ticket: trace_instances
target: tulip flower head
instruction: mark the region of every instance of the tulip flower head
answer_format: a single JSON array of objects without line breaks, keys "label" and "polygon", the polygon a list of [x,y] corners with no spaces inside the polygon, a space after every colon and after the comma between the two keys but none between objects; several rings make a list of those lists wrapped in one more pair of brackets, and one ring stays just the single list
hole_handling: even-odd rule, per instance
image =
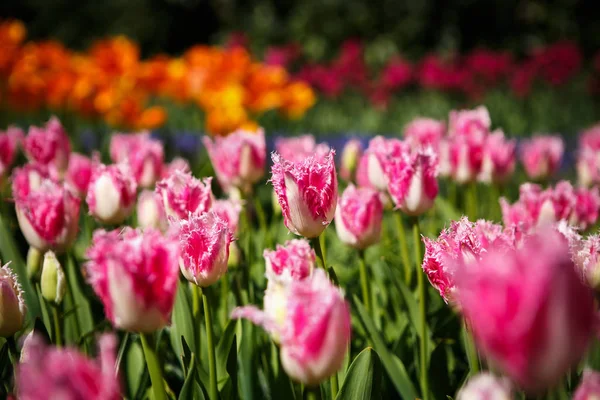
[{"label": "tulip flower head", "polygon": [[335,221],[335,225],[338,236],[342,242],[358,249],[364,249],[379,242],[381,234],[381,228],[383,217],[383,205],[381,201],[379,192],[369,188],[357,188],[350,184],[344,191],[339,200],[336,210]]},{"label": "tulip flower head", "polygon": [[308,134],[296,137],[284,138],[278,138],[275,143],[276,152],[285,160],[292,162],[299,162],[309,157],[324,158],[330,153],[330,147],[324,143],[316,143],[314,136]]},{"label": "tulip flower head", "polygon": [[285,242],[283,246],[278,244],[275,250],[265,250],[263,254],[265,259],[266,267],[266,276],[270,283],[275,282],[282,285],[287,286],[293,281],[306,279],[310,277],[315,267],[316,256],[308,241],[301,239],[293,239]]},{"label": "tulip flower head", "polygon": [[600,123],[583,132],[579,138],[579,144],[577,154],[577,164],[576,164],[579,183],[583,186],[589,186],[594,183],[600,183]]},{"label": "tulip flower head", "polygon": [[145,189],[139,194],[136,207],[136,213],[138,226],[143,229],[153,228],[165,232],[168,228],[168,222],[166,214],[164,210],[164,205],[161,197],[156,192]]},{"label": "tulip flower head", "polygon": [[571,251],[575,264],[579,270],[584,281],[590,287],[596,291],[600,291],[600,236],[596,235],[591,235],[584,239],[582,239],[578,234],[572,234],[567,237],[570,239]]},{"label": "tulip flower head", "polygon": [[404,127],[404,135],[405,139],[412,149],[415,150],[422,148],[429,147],[436,149],[439,147],[439,144],[446,132],[446,125],[444,122],[429,118],[416,118]]},{"label": "tulip flower head", "polygon": [[271,180],[284,216],[284,222],[287,228],[295,234],[309,238],[313,238],[319,236],[334,217],[337,200],[337,191],[338,185],[334,160],[335,151],[331,150],[322,160],[314,156],[298,162],[293,162],[283,159],[278,153],[273,153],[272,157],[274,164],[272,168],[272,176]]},{"label": "tulip flower head", "polygon": [[108,224],[120,224],[130,215],[135,205],[137,190],[137,184],[128,164],[114,164],[110,165],[98,164],[94,168],[88,189],[86,200],[91,215],[103,223]]},{"label": "tulip flower head", "polygon": [[169,323],[174,302],[178,279],[179,243],[173,239],[163,237],[159,231],[152,229],[141,232],[126,227],[122,232],[98,230],[94,232],[92,243],[86,254],[88,261],[86,267],[91,285],[103,304],[107,317],[115,327],[134,332],[152,332],[161,328]]},{"label": "tulip flower head", "polygon": [[360,141],[356,139],[352,139],[347,141],[343,149],[341,157],[340,175],[344,180],[349,182],[354,180],[355,175],[359,161],[362,155],[363,149],[362,145]]},{"label": "tulip flower head", "polygon": [[207,287],[219,280],[222,275],[227,271],[229,254],[229,246],[232,241],[232,236],[229,230],[227,222],[222,220],[215,212],[211,211],[200,215],[192,214],[186,219],[178,221],[178,226],[173,236],[179,240],[180,250],[181,248],[179,263],[182,274],[189,281],[201,287]]},{"label": "tulip flower head", "polygon": [[21,129],[10,125],[5,131],[0,131],[0,181],[9,172],[10,168],[14,162],[17,152],[18,146],[24,135]]},{"label": "tulip flower head", "polygon": [[266,298],[265,302],[272,300],[283,301],[285,306],[281,308],[278,320],[274,320],[266,313],[251,306],[235,309],[232,314],[232,318],[246,318],[262,326],[270,333],[279,338],[281,349],[280,354],[283,368],[291,378],[307,385],[316,385],[338,371],[346,354],[351,332],[349,308],[340,290],[331,284],[324,271],[317,269],[310,278],[293,282],[288,286],[286,294],[279,299]]},{"label": "tulip flower head", "polygon": [[221,219],[227,223],[230,233],[233,235],[237,234],[239,226],[239,222],[240,214],[243,208],[242,201],[235,199],[222,199],[218,200],[215,200],[212,205],[211,210],[217,214]]},{"label": "tulip flower head", "polygon": [[594,335],[596,317],[593,297],[591,291],[583,285],[570,258],[566,240],[552,229],[529,237],[521,249],[491,249],[476,263],[459,265],[456,280],[460,305],[467,322],[471,328],[477,345],[483,355],[526,391],[536,393],[546,390],[557,382],[584,354]]},{"label": "tulip flower head", "polygon": [[539,135],[523,142],[521,150],[521,160],[527,174],[531,179],[538,180],[543,180],[549,178],[557,172],[561,164],[564,151],[564,144],[563,140],[560,136],[544,135]]},{"label": "tulip flower head", "polygon": [[471,110],[454,110],[450,112],[449,116],[448,135],[451,137],[455,136],[474,137],[485,137],[489,132],[491,125],[491,119],[488,111],[485,106],[480,106]]},{"label": "tulip flower head", "polygon": [[365,170],[360,172],[366,176],[370,186],[379,191],[384,192],[388,190],[388,182],[385,170],[386,166],[390,160],[397,158],[401,158],[405,153],[409,152],[409,148],[407,144],[397,139],[387,139],[381,136],[377,136],[370,140],[369,145],[363,156],[365,159],[362,166]]},{"label": "tulip flower head", "polygon": [[438,192],[437,176],[438,172],[438,160],[436,155],[431,148],[430,148],[413,153],[405,153],[400,157],[396,157],[385,164],[385,171],[388,183],[388,191],[397,207],[405,213],[412,216],[422,215],[432,207]]},{"label": "tulip flower head", "polygon": [[40,165],[27,164],[23,167],[14,170],[12,187],[18,223],[24,236],[30,245],[43,252],[49,249],[61,252],[71,245],[75,238],[78,230],[80,202],[79,198],[67,188],[50,177],[46,168]]},{"label": "tulip flower head", "polygon": [[178,170],[184,173],[191,173],[191,168],[188,161],[183,158],[179,157],[175,157],[171,162],[165,165],[162,171],[161,179],[166,179],[170,177],[174,172]]},{"label": "tulip flower head", "polygon": [[594,400],[600,398],[600,373],[596,371],[589,369],[585,369],[582,378],[579,385],[573,395],[572,400]]},{"label": "tulip flower head", "polygon": [[80,198],[85,198],[87,192],[94,168],[92,159],[78,153],[71,153],[65,178],[66,183],[78,194]]},{"label": "tulip flower head", "polygon": [[71,147],[68,136],[58,118],[52,117],[44,127],[31,126],[23,143],[25,153],[30,161],[54,168],[61,174],[66,171],[71,151]]},{"label": "tulip flower head", "polygon": [[201,181],[195,178],[188,172],[176,170],[171,176],[157,183],[156,190],[163,200],[165,211],[168,217],[176,219],[186,219],[190,213],[195,214],[200,214],[209,210],[212,204],[213,195],[211,189],[212,177],[205,178]]},{"label": "tulip flower head", "polygon": [[150,132],[135,133],[115,134],[111,137],[110,146],[110,152],[111,160],[116,163],[128,163],[138,185],[143,188],[151,188],[161,176],[164,160],[164,151],[162,143],[158,140],[150,138]]},{"label": "tulip flower head", "polygon": [[12,336],[17,332],[22,329],[25,319],[27,309],[25,303],[23,292],[19,283],[16,275],[7,263],[0,268],[0,337],[8,338]]},{"label": "tulip flower head", "polygon": [[121,398],[118,379],[115,373],[116,338],[111,335],[102,335],[99,340],[99,360],[93,360],[86,357],[74,349],[64,349],[47,346],[39,335],[33,335],[27,342],[22,359],[17,368],[16,375],[17,392],[19,399],[27,400],[48,399],[79,399],[102,400],[116,400]]},{"label": "tulip flower head", "polygon": [[53,252],[51,251],[47,251],[44,256],[42,267],[41,280],[40,287],[41,285],[41,293],[45,300],[53,304],[57,305],[61,303],[66,293],[67,287],[66,275],[63,268]]},{"label": "tulip flower head", "polygon": [[486,138],[481,169],[477,180],[486,183],[503,183],[513,174],[516,164],[516,141],[506,139],[502,130],[496,130]]},{"label": "tulip flower head", "polygon": [[497,377],[488,373],[481,373],[469,379],[465,385],[459,392],[456,397],[457,400],[481,400],[485,399],[494,400],[510,400],[513,398],[512,394],[511,385],[508,379]]},{"label": "tulip flower head", "polygon": [[232,186],[239,188],[246,192],[250,190],[253,184],[263,177],[266,163],[266,144],[263,130],[262,129],[257,132],[253,132],[244,130],[238,130],[227,136],[221,137],[217,137],[213,140],[207,137],[203,140],[216,174],[218,182],[227,193]]}]

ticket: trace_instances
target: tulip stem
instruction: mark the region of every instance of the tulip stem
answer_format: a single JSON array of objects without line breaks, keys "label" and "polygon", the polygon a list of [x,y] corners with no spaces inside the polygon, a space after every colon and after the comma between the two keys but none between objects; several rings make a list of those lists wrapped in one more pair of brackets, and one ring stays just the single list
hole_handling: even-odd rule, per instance
[{"label": "tulip stem", "polygon": [[305,400],[319,400],[321,396],[320,395],[319,385],[315,387],[305,387],[304,391],[305,393]]},{"label": "tulip stem", "polygon": [[475,376],[479,371],[479,360],[477,350],[474,343],[472,336],[469,331],[465,321],[463,324],[463,339],[469,365],[470,371],[470,376]]},{"label": "tulip stem", "polygon": [[337,371],[330,377],[331,397],[333,399],[335,399],[337,397],[338,389],[338,378]]},{"label": "tulip stem", "polygon": [[400,244],[400,251],[405,273],[405,283],[409,287],[412,279],[412,268],[410,267],[409,254],[404,225],[401,214],[398,212],[394,212],[394,216],[398,233],[398,237]]},{"label": "tulip stem", "polygon": [[53,316],[54,324],[54,340],[55,344],[58,348],[62,346],[61,327],[61,323],[59,314],[58,310],[58,306],[54,305],[51,306]]},{"label": "tulip stem", "polygon": [[478,212],[477,207],[477,188],[476,183],[472,182],[469,186],[467,190],[466,207],[466,211],[465,209],[467,215],[471,221],[476,221],[478,216],[477,213]]},{"label": "tulip stem", "polygon": [[211,310],[207,294],[204,292],[202,293],[207,339],[207,347],[209,362],[209,398],[212,400],[218,400],[218,389],[217,385],[215,349],[213,335]]},{"label": "tulip stem", "polygon": [[263,236],[263,241],[264,247],[269,248],[271,247],[270,231],[269,230],[267,224],[266,216],[260,200],[257,194],[254,198],[254,205],[256,212],[259,224],[260,229],[263,233],[264,237]]},{"label": "tulip stem", "polygon": [[316,255],[321,267],[325,269],[326,270],[327,269],[326,265],[326,258],[324,244],[324,233],[321,234],[321,235],[311,239],[311,244],[313,248],[315,251]]},{"label": "tulip stem", "polygon": [[161,369],[157,354],[154,348],[153,338],[152,338],[151,334],[145,333],[140,333],[140,337],[145,357],[146,363],[147,364],[154,394],[154,400],[166,400],[166,393]]},{"label": "tulip stem", "polygon": [[365,250],[359,250],[360,275],[360,279],[362,292],[363,302],[367,311],[367,313],[371,314],[371,300],[369,292],[367,270],[365,256]]},{"label": "tulip stem", "polygon": [[15,340],[14,336],[8,336],[6,339],[8,347],[9,356],[13,367],[16,367],[19,362],[19,359]]},{"label": "tulip stem", "polygon": [[421,248],[420,243],[421,239],[420,234],[420,229],[418,217],[416,217],[412,220],[413,240],[416,272],[417,276],[418,291],[419,299],[420,323],[419,329],[420,331],[420,377],[423,400],[427,400],[429,397],[427,359],[427,326],[426,291],[424,277],[424,272],[421,267]]}]

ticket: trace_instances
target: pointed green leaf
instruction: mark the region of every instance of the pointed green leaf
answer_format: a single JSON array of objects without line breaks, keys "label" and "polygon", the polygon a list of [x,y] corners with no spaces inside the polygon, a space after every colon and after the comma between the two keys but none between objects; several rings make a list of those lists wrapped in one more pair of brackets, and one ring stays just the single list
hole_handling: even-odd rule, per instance
[{"label": "pointed green leaf", "polygon": [[230,353],[233,342],[234,344],[236,321],[232,320],[229,320],[225,328],[217,346],[216,352],[217,374],[218,380],[224,382],[224,378],[226,378],[227,372],[227,363]]},{"label": "pointed green leaf", "polygon": [[379,395],[379,391],[382,373],[380,360],[376,352],[370,348],[366,348],[355,358],[351,365],[344,382],[336,398],[342,400],[351,400],[370,399]]},{"label": "pointed green leaf", "polygon": [[195,326],[190,303],[185,286],[180,281],[178,285],[175,302],[172,315],[172,324],[170,330],[170,341],[178,359],[181,359],[183,352],[181,337],[184,337],[188,346],[193,353],[198,354],[196,350],[196,345]]},{"label": "pointed green leaf", "polygon": [[124,365],[126,380],[131,398],[135,398],[136,393],[138,393],[144,372],[146,371],[146,366],[143,351],[138,341],[131,341],[131,343],[128,347],[125,358],[125,367]]},{"label": "pointed green leaf", "polygon": [[203,400],[205,399],[204,394],[201,387],[195,379],[196,375],[195,370],[196,367],[195,356],[192,352],[189,365],[187,367],[188,372],[185,379],[184,383],[178,397],[179,400],[196,399]]}]

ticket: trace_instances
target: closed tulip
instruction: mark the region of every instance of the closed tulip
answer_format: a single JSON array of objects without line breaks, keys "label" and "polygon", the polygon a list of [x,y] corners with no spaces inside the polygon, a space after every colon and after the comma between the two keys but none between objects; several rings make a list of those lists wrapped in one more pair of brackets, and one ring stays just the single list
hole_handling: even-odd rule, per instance
[{"label": "closed tulip", "polygon": [[124,164],[119,164],[107,165],[99,164],[94,169],[87,192],[86,201],[88,205],[90,214],[102,223],[111,224],[120,224],[131,214],[135,205],[137,190],[137,184],[128,165]]},{"label": "closed tulip", "polygon": [[44,165],[56,169],[61,176],[66,170],[69,162],[69,158],[71,151],[71,147],[69,139],[61,123],[56,117],[53,117],[42,127],[31,126],[24,140],[23,145],[25,153],[30,161]]},{"label": "closed tulip", "polygon": [[338,236],[342,242],[355,248],[360,249],[364,249],[379,242],[381,235],[381,228],[383,217],[383,205],[381,201],[379,192],[368,188],[356,188],[351,184],[344,191],[340,197],[336,211],[335,221],[335,225]]},{"label": "closed tulip", "polygon": [[269,282],[275,282],[284,286],[289,284],[293,281],[305,279],[311,275],[315,267],[315,261],[316,257],[314,252],[307,240],[301,239],[287,240],[284,245],[277,245],[276,250],[265,250],[263,254],[265,259],[266,269],[266,276]]},{"label": "closed tulip", "polygon": [[78,194],[80,198],[85,198],[92,175],[93,169],[94,168],[92,159],[81,154],[77,153],[71,153],[65,179],[66,183]]},{"label": "closed tulip", "polygon": [[161,176],[164,162],[164,151],[162,143],[158,140],[151,138],[149,132],[115,134],[111,137],[110,146],[110,155],[113,162],[118,163],[124,163],[128,164],[139,186],[143,188],[151,188]]},{"label": "closed tulip", "polygon": [[456,397],[457,400],[513,400],[511,385],[508,379],[495,376],[489,373],[481,373],[469,379],[463,387],[458,393]]},{"label": "closed tulip", "polygon": [[536,180],[543,180],[548,178],[557,172],[561,164],[564,151],[564,143],[562,138],[557,135],[537,135],[523,142],[521,149],[521,160],[529,178]]},{"label": "closed tulip", "polygon": [[212,177],[205,178],[201,181],[195,178],[188,172],[184,172],[180,170],[175,170],[171,176],[158,182],[155,189],[163,201],[165,211],[168,217],[178,220],[187,218],[190,213],[198,215],[209,210],[212,204],[213,198],[211,187]]},{"label": "closed tulip", "polygon": [[162,200],[156,192],[148,190],[143,190],[138,197],[136,209],[137,221],[139,227],[143,229],[153,228],[158,229],[164,232],[168,227],[168,222],[166,214],[164,210],[164,205]]},{"label": "closed tulip", "polygon": [[22,329],[25,320],[26,312],[26,307],[22,289],[16,275],[11,269],[8,263],[0,268],[0,337],[10,337]]},{"label": "closed tulip", "polygon": [[360,141],[356,139],[353,139],[346,142],[343,149],[341,157],[340,170],[340,175],[342,179],[349,182],[354,181],[357,168],[360,159],[363,151],[363,147]]}]

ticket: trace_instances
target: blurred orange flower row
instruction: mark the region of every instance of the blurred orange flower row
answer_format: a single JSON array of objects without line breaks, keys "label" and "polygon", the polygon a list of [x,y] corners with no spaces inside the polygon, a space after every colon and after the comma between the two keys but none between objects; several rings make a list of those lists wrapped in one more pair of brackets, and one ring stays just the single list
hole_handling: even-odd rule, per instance
[{"label": "blurred orange flower row", "polygon": [[98,41],[85,53],[74,52],[55,41],[25,42],[26,30],[21,21],[4,21],[0,26],[0,104],[19,110],[29,111],[44,108],[74,111],[84,116],[99,118],[116,127],[134,129],[150,129],[162,126],[168,117],[162,106],[149,106],[150,99],[160,97],[168,98],[178,103],[194,103],[206,112],[206,130],[217,135],[224,135],[238,128],[255,126],[252,117],[269,110],[277,110],[289,118],[299,118],[315,103],[315,95],[311,87],[302,82],[291,80],[284,68],[258,63],[241,47],[227,49],[207,46],[193,46],[180,57],[159,55],[146,60],[141,60],[138,46],[126,37],[121,36]]}]

